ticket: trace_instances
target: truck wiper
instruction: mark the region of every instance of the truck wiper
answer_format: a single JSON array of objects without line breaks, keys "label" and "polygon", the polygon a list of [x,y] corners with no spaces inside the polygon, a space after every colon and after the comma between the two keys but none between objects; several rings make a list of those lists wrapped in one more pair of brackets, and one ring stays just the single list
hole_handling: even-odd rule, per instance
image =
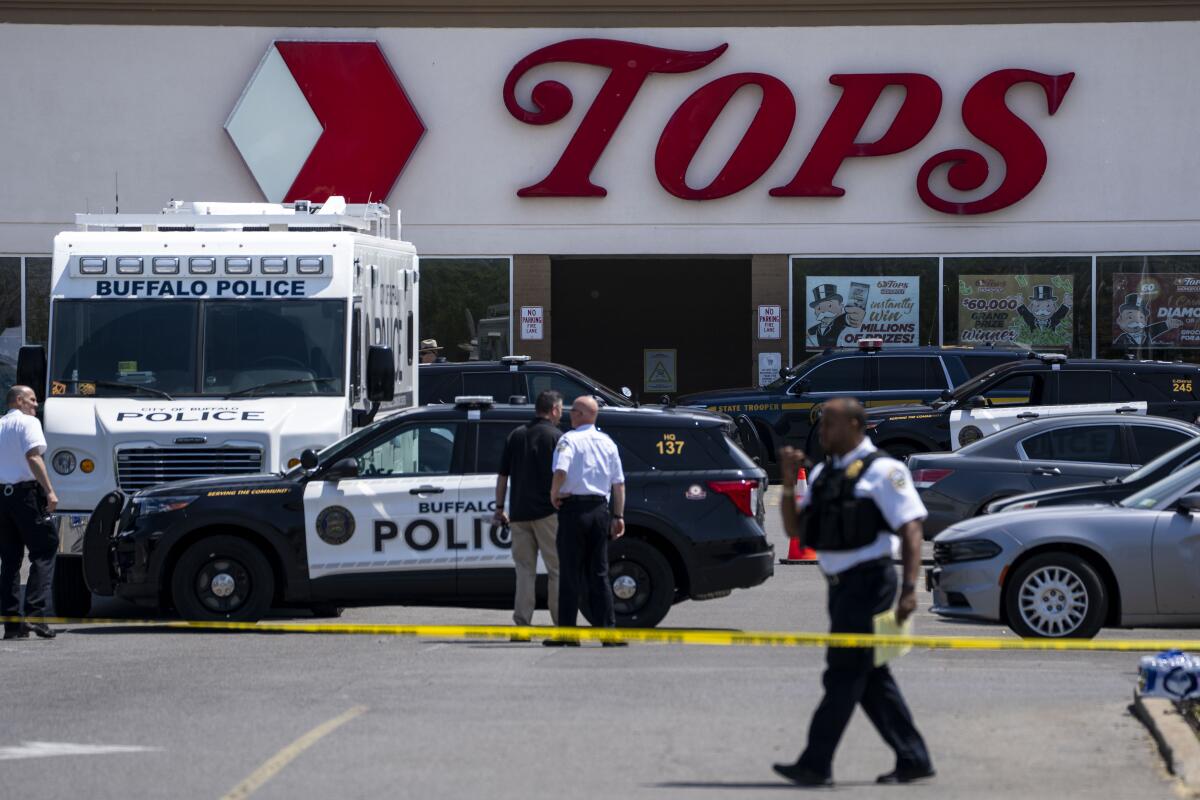
[{"label": "truck wiper", "polygon": [[337,380],[337,377],[328,377],[298,378],[268,382],[251,386],[225,395],[225,399],[246,395],[261,390],[305,383],[323,383]]},{"label": "truck wiper", "polygon": [[69,383],[77,385],[83,383],[87,383],[99,386],[129,388],[173,401],[175,399],[165,391],[138,384],[107,380],[85,379],[72,379],[59,382],[64,383]]}]

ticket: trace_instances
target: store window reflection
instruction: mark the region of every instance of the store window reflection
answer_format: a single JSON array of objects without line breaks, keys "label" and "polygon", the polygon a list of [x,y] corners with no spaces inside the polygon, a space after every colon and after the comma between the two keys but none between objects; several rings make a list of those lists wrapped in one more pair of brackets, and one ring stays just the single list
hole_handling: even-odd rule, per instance
[{"label": "store window reflection", "polygon": [[510,340],[511,320],[510,289],[511,261],[506,258],[422,258],[420,264],[420,324],[421,340],[434,338],[442,349],[439,354],[449,361],[492,360],[511,354]]},{"label": "store window reflection", "polygon": [[1097,258],[1098,291],[1097,302],[1098,355],[1102,357],[1198,361],[1200,357],[1200,254],[1180,255],[1102,256]]}]

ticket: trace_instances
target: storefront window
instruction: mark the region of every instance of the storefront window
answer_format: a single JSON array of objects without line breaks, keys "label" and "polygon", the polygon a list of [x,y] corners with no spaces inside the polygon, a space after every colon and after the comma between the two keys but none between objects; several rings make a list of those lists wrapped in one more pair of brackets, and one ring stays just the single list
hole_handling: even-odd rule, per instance
[{"label": "storefront window", "polygon": [[791,259],[792,281],[793,360],[801,360],[804,352],[833,347],[852,347],[863,337],[880,337],[886,346],[937,344],[937,300],[938,258],[878,258],[795,258]]},{"label": "storefront window", "polygon": [[1200,254],[1183,255],[1101,256],[1097,258],[1097,356],[1111,358],[1131,356],[1141,359],[1173,359],[1180,357],[1188,361],[1200,361]]},{"label": "storefront window", "polygon": [[18,351],[23,342],[21,274],[21,257],[5,257],[0,259],[0,363],[15,364]]},{"label": "storefront window", "polygon": [[435,339],[442,349],[438,355],[448,361],[493,360],[511,354],[510,343],[510,260],[506,258],[422,258],[420,264],[420,340]]},{"label": "storefront window", "polygon": [[26,257],[25,262],[25,344],[47,345],[51,267],[52,260],[47,257]]},{"label": "storefront window", "polygon": [[978,347],[1011,347],[1085,355],[1091,353],[1091,259],[1087,257],[966,257],[943,259],[944,343]]}]

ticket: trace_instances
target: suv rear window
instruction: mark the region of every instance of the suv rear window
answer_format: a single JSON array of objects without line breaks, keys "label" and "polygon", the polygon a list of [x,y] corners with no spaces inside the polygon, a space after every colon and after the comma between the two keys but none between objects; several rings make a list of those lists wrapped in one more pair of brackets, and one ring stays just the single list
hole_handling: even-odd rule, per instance
[{"label": "suv rear window", "polygon": [[616,441],[623,452],[627,451],[650,469],[674,471],[687,470],[707,470],[721,467],[711,450],[710,431],[698,428],[679,428],[665,430],[661,428],[641,427],[613,428],[607,426],[605,430]]},{"label": "suv rear window", "polygon": [[1200,399],[1195,372],[1154,371],[1126,373],[1122,376],[1139,400],[1176,402]]},{"label": "suv rear window", "polygon": [[1132,393],[1109,372],[1092,370],[1067,370],[1059,372],[1059,404],[1078,404],[1119,402],[1132,399]]}]

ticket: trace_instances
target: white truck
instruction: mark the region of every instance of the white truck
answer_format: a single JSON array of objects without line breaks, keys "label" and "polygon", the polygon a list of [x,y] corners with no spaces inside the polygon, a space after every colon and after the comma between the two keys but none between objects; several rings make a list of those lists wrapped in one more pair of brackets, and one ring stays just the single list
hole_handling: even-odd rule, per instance
[{"label": "white truck", "polygon": [[413,405],[418,397],[418,256],[412,245],[392,235],[390,210],[380,203],[348,207],[341,197],[330,197],[324,204],[172,203],[160,214],[76,215],[77,229],[57,235],[54,242],[48,348],[23,347],[18,360],[18,381],[33,386],[39,395],[48,447],[46,458],[59,503],[56,519],[60,540],[54,587],[56,614],[81,617],[90,611],[91,598],[82,576],[82,537],[93,508],[114,487],[129,492],[174,479],[279,471],[297,463],[303,450],[322,448],[381,415]]}]

